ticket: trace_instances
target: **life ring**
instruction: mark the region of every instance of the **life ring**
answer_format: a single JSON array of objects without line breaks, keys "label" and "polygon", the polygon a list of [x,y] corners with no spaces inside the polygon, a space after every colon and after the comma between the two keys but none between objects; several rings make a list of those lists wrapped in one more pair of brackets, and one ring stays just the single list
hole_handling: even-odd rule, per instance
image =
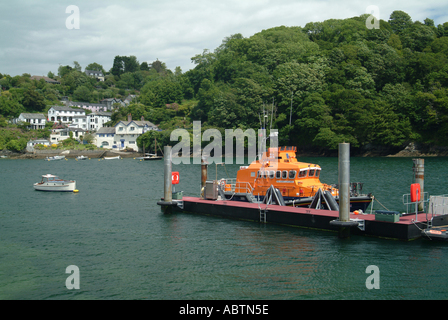
[{"label": "life ring", "polygon": [[172,184],[179,184],[179,172],[172,172]]}]

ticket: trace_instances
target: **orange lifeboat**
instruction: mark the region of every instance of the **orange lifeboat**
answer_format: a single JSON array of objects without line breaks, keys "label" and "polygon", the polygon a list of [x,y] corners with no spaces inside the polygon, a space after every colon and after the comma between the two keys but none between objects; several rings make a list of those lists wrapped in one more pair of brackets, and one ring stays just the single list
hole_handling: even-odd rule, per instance
[{"label": "orange lifeboat", "polygon": [[251,185],[253,188],[252,194],[256,196],[264,196],[271,185],[280,190],[281,193],[284,198],[294,198],[313,197],[318,190],[326,191],[330,191],[333,196],[338,196],[338,190],[330,185],[321,183],[319,179],[321,168],[319,165],[297,161],[296,156],[297,147],[282,147],[278,148],[270,148],[263,155],[261,160],[254,161],[248,167],[241,167],[237,174],[236,185]]},{"label": "orange lifeboat", "polygon": [[[330,193],[338,203],[339,196],[339,192],[336,186],[323,183],[320,180],[321,167],[316,164],[301,162],[297,161],[296,154],[297,148],[292,146],[286,146],[277,148],[270,148],[261,156],[259,160],[254,161],[248,166],[241,166],[237,174],[236,179],[221,179],[221,187],[226,199],[238,201],[261,201],[264,197],[271,186],[278,189],[284,200],[287,205],[306,207],[310,206],[314,197],[319,189],[324,193]],[[362,183],[353,183],[351,189],[350,205],[352,210],[361,210],[365,211],[372,200],[372,196],[359,194],[362,189]]]}]

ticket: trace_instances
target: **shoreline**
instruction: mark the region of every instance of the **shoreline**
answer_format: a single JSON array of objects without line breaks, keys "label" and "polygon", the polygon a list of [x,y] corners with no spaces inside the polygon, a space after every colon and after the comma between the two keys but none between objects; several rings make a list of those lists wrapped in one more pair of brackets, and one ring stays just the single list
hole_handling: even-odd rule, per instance
[{"label": "shoreline", "polygon": [[[123,152],[107,150],[103,150],[99,151],[95,150],[56,150],[53,153],[48,150],[44,153],[37,152],[29,153],[31,152],[20,153],[2,150],[0,153],[1,156],[6,156],[6,159],[44,159],[47,157],[52,156],[65,155],[66,159],[75,158],[81,155],[87,156],[90,158],[98,158],[120,156],[123,158],[143,157],[143,153],[137,152]],[[411,158],[422,157],[448,157],[448,151],[440,152],[421,152],[417,150],[410,151],[408,150],[403,150],[395,154],[384,154],[373,152],[368,152],[357,155],[352,155],[352,157],[407,157]],[[337,157],[337,154],[333,155],[318,154],[317,152],[303,153],[297,152],[297,158],[306,157]],[[63,154],[67,151],[70,153]],[[192,154],[189,158],[193,158]]]},{"label": "shoreline", "polygon": [[[144,155],[142,153],[134,152],[118,152],[107,150],[98,151],[84,150],[60,150],[52,152],[48,150],[44,153],[34,152],[32,153],[28,152],[24,153],[20,153],[8,152],[9,153],[0,152],[0,155],[6,156],[5,160],[6,159],[14,159],[12,160],[22,159],[37,160],[46,159],[46,157],[56,156],[63,155],[68,159],[74,159],[78,156],[82,155],[86,156],[90,158],[98,158],[120,156],[123,158],[129,158],[140,157]],[[65,151],[69,151],[69,153],[64,154]]]}]

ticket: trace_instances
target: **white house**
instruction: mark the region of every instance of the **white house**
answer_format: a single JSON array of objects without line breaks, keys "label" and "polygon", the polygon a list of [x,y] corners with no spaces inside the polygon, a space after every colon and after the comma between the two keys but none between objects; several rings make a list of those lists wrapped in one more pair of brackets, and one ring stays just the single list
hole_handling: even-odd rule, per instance
[{"label": "white house", "polygon": [[81,128],[73,127],[66,127],[68,128],[60,129],[53,129],[51,134],[50,135],[50,140],[52,144],[54,143],[56,144],[70,137],[70,132],[74,133],[73,134],[73,138],[79,141],[80,141],[80,137],[85,135],[87,131]]},{"label": "white house", "polygon": [[54,106],[49,109],[48,114],[48,120],[53,122],[66,123],[72,123],[75,117],[86,116],[86,114],[85,110],[81,109],[74,108],[68,107]]},{"label": "white house", "polygon": [[85,74],[91,77],[93,77],[100,81],[104,81],[104,77],[105,77],[102,71],[90,70],[85,70]]},{"label": "white house", "polygon": [[71,124],[68,125],[71,127],[79,128],[81,129],[88,130],[88,116],[84,115],[80,116],[75,116],[71,119],[73,120]]},{"label": "white house", "polygon": [[37,113],[21,113],[18,118],[13,121],[16,124],[25,122],[29,124],[27,128],[30,129],[45,129],[46,119],[45,115]]},{"label": "white house", "polygon": [[115,140],[115,127],[101,127],[96,133],[96,143],[97,147],[110,148],[118,148],[118,144]]},{"label": "white house", "polygon": [[48,140],[44,139],[38,139],[36,140],[31,140],[27,142],[27,144],[26,151],[31,152],[35,151],[34,150],[34,146],[40,144],[48,146],[50,146],[50,142]]},{"label": "white house", "polygon": [[86,116],[87,120],[87,125],[88,130],[95,131],[96,131],[103,127],[105,123],[109,122],[111,119],[111,112],[94,112]]},{"label": "white house", "polygon": [[149,121],[145,121],[142,116],[141,121],[134,121],[129,113],[128,117],[128,121],[122,121],[118,122],[115,126],[115,136],[114,145],[116,145],[119,150],[129,147],[138,152],[137,142],[136,141],[139,136],[148,131],[153,130],[158,130],[158,127]]}]

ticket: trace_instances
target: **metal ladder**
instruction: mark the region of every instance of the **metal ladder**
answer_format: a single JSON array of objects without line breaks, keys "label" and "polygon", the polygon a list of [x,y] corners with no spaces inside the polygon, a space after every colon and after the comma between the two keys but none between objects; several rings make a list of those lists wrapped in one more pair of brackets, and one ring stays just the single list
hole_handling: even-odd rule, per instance
[{"label": "metal ladder", "polygon": [[260,209],[260,222],[262,223],[266,223],[266,220],[267,210],[264,210]]}]

